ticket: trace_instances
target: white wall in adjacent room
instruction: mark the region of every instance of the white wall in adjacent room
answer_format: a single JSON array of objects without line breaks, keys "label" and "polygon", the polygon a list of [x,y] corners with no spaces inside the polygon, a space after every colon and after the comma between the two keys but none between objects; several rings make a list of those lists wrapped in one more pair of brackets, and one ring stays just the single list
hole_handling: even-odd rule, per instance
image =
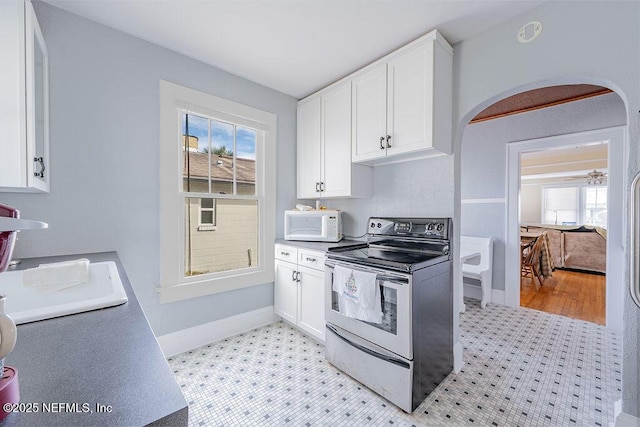
[{"label": "white wall in adjacent room", "polygon": [[525,184],[521,186],[520,198],[521,196],[521,218],[520,222],[523,224],[538,224],[542,223],[542,186],[538,184]]}]

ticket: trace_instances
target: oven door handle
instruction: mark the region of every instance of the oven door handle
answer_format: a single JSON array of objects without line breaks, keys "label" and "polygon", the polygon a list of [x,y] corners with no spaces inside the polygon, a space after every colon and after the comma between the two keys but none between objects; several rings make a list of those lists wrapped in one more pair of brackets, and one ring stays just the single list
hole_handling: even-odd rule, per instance
[{"label": "oven door handle", "polygon": [[382,271],[368,268],[366,266],[356,265],[338,264],[334,261],[325,261],[325,267],[330,269],[334,269],[337,264],[343,267],[358,271],[368,272],[372,272],[377,274],[376,280],[383,281],[388,281],[393,283],[402,284],[409,284],[409,278],[405,276],[396,275],[392,275]]},{"label": "oven door handle", "polygon": [[404,278],[400,278],[396,276],[380,275],[379,275],[375,278],[379,281],[396,283],[397,284],[408,284],[408,279]]},{"label": "oven door handle", "polygon": [[410,364],[403,360],[398,359],[385,355],[379,353],[352,341],[341,335],[332,325],[326,324],[326,328],[331,332],[348,344],[355,348],[364,352],[372,356],[385,361],[399,366],[410,370]]}]

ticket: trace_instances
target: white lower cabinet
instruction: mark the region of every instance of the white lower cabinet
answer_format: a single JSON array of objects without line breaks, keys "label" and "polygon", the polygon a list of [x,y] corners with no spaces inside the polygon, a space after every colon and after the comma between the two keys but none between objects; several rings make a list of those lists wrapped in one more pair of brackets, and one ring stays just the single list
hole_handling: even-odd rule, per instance
[{"label": "white lower cabinet", "polygon": [[324,341],[325,337],[324,294],[324,253],[280,244],[276,244],[274,308],[275,313],[317,339]]},{"label": "white lower cabinet", "polygon": [[274,303],[275,313],[284,319],[294,324],[298,324],[298,318],[297,314],[298,308],[298,284],[295,278],[297,271],[297,264],[275,259],[275,286]]}]

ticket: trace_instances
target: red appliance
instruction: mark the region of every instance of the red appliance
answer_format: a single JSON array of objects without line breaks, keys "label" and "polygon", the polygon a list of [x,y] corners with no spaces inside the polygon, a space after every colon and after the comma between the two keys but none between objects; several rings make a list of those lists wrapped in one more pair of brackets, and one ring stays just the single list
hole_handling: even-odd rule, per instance
[{"label": "red appliance", "polygon": [[[17,235],[17,231],[2,231],[0,234],[0,272],[4,271],[8,268],[11,258]],[[19,211],[16,209],[0,203],[0,217],[19,218]]]}]

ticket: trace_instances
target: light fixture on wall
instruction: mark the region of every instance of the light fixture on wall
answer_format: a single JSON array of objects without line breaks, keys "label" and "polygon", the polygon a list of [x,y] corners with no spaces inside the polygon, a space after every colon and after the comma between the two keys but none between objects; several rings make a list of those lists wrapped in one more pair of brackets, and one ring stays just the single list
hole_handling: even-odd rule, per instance
[{"label": "light fixture on wall", "polygon": [[595,169],[592,172],[588,173],[587,178],[587,184],[590,185],[601,185],[606,183],[607,175],[604,173]]}]

